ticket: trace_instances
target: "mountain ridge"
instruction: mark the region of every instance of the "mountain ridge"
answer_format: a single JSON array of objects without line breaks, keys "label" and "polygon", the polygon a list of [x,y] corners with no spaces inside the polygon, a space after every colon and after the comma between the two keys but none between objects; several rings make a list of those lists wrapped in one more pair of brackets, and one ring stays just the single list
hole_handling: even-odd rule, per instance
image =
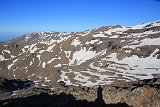
[{"label": "mountain ridge", "polygon": [[24,107],[28,106],[41,106],[58,107],[69,106],[74,107],[81,106],[119,107],[123,106],[130,107],[130,106],[137,107],[159,107],[160,103],[160,21],[137,25],[132,27],[116,26],[107,26],[81,32],[71,32],[67,33],[53,32],[36,32],[11,40],[8,42],[0,42],[0,106],[5,107],[11,106],[15,107],[20,106]]},{"label": "mountain ridge", "polygon": [[115,82],[124,81],[135,81],[141,79],[146,79],[155,77],[159,77],[160,73],[159,62],[160,64],[160,21],[148,23],[137,25],[132,27],[116,26],[110,26],[102,27],[82,32],[66,32],[62,33],[58,32],[36,32],[19,37],[9,41],[8,43],[1,43],[0,52],[0,62],[1,76],[10,79],[29,79],[35,82],[37,87],[53,86],[54,87],[58,86],[58,82],[63,82],[67,85],[78,85],[89,86],[110,84]]},{"label": "mountain ridge", "polygon": [[[4,42],[9,42],[15,39],[20,38],[24,36],[31,35],[35,33],[46,33],[44,32],[49,33],[63,33],[61,34],[66,33],[80,33],[92,30],[99,29],[107,27],[116,27],[116,26],[130,28],[134,27],[134,26],[128,26],[114,25],[108,25],[110,26],[105,26],[97,27],[95,28],[82,31],[78,31],[74,32],[72,31],[68,32],[64,31],[65,32],[51,31],[41,31],[29,33],[27,33],[21,36],[17,37],[14,38]],[[149,25],[153,23],[159,23],[160,22],[158,19],[157,21],[147,22],[148,23],[137,24],[139,25],[148,24]],[[3,42],[2,40],[1,42]],[[136,25],[137,26],[136,24],[135,27]]]}]

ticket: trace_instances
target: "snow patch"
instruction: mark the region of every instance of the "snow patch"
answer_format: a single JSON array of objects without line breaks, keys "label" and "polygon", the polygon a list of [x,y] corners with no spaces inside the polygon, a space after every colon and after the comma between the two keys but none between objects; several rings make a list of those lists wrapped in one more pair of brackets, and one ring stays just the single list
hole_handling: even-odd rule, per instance
[{"label": "snow patch", "polygon": [[118,35],[113,35],[115,36],[111,36],[108,38],[118,38],[120,36]]},{"label": "snow patch", "polygon": [[72,51],[64,51],[67,58],[70,58],[71,52]]},{"label": "snow patch", "polygon": [[33,63],[31,60],[30,65],[30,66],[34,64]]},{"label": "snow patch", "polygon": [[12,61],[14,62],[9,65],[8,66],[8,70],[19,60],[17,59],[16,59]]},{"label": "snow patch", "polygon": [[58,64],[53,67],[61,67],[61,64]]},{"label": "snow patch", "polygon": [[71,44],[72,45],[77,46],[81,44],[81,43],[78,38],[79,37],[76,37]]},{"label": "snow patch", "polygon": [[37,43],[30,45],[29,49],[27,50],[31,53],[35,53],[35,51],[39,48],[36,47]]},{"label": "snow patch", "polygon": [[46,64],[44,61],[42,64],[42,68],[45,68]]},{"label": "snow patch", "polygon": [[[158,73],[159,75],[160,71],[160,60],[155,57],[153,57],[154,54],[160,50],[158,49],[156,49],[149,57],[143,58],[139,58],[138,56],[134,55],[132,57],[128,57],[121,59],[123,60],[119,60],[115,57],[117,57],[117,53],[113,53],[106,57],[111,57],[106,60],[110,61],[114,61],[116,64],[116,65],[120,64],[121,66],[124,65],[123,67],[126,69],[122,69],[111,67],[114,69],[116,69],[122,72],[123,74],[124,75],[133,76],[138,78],[141,79],[153,78],[152,74],[155,74],[153,73],[157,74]],[[134,74],[144,74],[148,76],[139,76]],[[111,64],[111,65],[115,66],[112,64]]]},{"label": "snow patch", "polygon": [[140,24],[132,27],[129,29],[142,29],[146,26],[150,24],[151,23],[146,23],[144,24]]},{"label": "snow patch", "polygon": [[45,82],[50,82],[52,80],[48,80],[48,77],[43,78],[45,79]]},{"label": "snow patch", "polygon": [[122,34],[123,32],[128,30],[128,28],[127,27],[123,27],[121,28],[112,28],[104,32],[105,33],[109,35],[112,35],[113,31],[115,33],[116,31],[116,34]]},{"label": "snow patch", "polygon": [[99,41],[100,40],[90,40],[92,41],[87,41],[86,44],[93,44]]},{"label": "snow patch", "polygon": [[40,66],[41,62],[41,58],[40,60],[41,55],[37,55],[38,60],[39,58],[39,62],[38,66]]},{"label": "snow patch", "polygon": [[3,55],[0,55],[0,62],[6,60]]},{"label": "snow patch", "polygon": [[53,58],[46,63],[49,64],[51,63],[56,59],[58,58]]},{"label": "snow patch", "polygon": [[[140,41],[136,40],[135,40],[127,46],[122,47],[125,48],[130,48],[135,49],[135,48],[147,45],[160,45],[160,38],[152,38],[154,39],[148,38],[146,38]],[[134,44],[135,44],[135,45],[134,46]]]},{"label": "snow patch", "polygon": [[64,85],[72,85],[72,84],[69,78],[67,77],[69,76],[64,75],[67,73],[63,71],[61,71],[60,79],[56,82],[58,82],[62,81],[66,84]]},{"label": "snow patch", "polygon": [[27,77],[29,78],[35,75],[36,74],[33,74],[29,76]]},{"label": "snow patch", "polygon": [[11,52],[8,50],[2,50],[5,52],[10,54]]},{"label": "snow patch", "polygon": [[81,46],[81,50],[77,51],[74,53],[73,54],[72,58],[69,63],[69,65],[75,64],[79,65],[84,62],[86,62],[86,61],[95,57],[99,55],[105,54],[106,50],[104,50],[100,52],[97,53],[96,51],[91,51],[86,49],[86,47],[84,47],[82,48]]},{"label": "snow patch", "polygon": [[95,35],[91,35],[94,37],[109,37],[103,34],[97,34]]},{"label": "snow patch", "polygon": [[94,66],[92,62],[89,66],[93,69],[99,72],[105,72],[106,70],[99,67]]}]

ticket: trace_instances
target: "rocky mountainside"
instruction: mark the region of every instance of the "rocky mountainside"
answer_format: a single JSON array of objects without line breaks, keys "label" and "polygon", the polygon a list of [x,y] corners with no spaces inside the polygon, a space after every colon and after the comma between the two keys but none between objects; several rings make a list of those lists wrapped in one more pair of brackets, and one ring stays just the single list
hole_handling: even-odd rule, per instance
[{"label": "rocky mountainside", "polygon": [[[2,89],[2,91],[0,91],[0,106],[3,107],[56,107],[160,107],[160,79],[158,79],[154,78],[154,79],[141,80],[137,82],[124,82],[120,84],[105,85],[99,86],[86,87],[82,86],[71,86],[63,87],[52,90],[48,88],[39,88],[34,86],[31,81],[9,80],[0,81],[1,82],[2,82],[0,85],[0,89]],[[25,85],[25,89],[23,89],[24,84]],[[16,89],[19,88],[19,90]],[[16,86],[14,85],[17,84]]]},{"label": "rocky mountainside", "polygon": [[34,81],[37,87],[42,86],[55,86],[57,82],[63,81],[67,85],[71,85],[92,86],[97,85],[110,84],[115,82],[128,81],[135,81],[141,79],[146,79],[155,77],[159,77],[160,73],[160,22],[154,22],[152,23],[142,24],[131,27],[115,26],[111,26],[103,27],[83,32],[68,33],[48,32],[37,32],[19,37],[12,40],[7,43],[3,43],[0,47],[0,64],[1,76],[8,79],[28,79]]},{"label": "rocky mountainside", "polygon": [[[98,85],[116,85],[123,84],[127,82],[137,81],[145,79],[160,78],[160,21],[148,23],[137,25],[132,27],[116,26],[107,26],[81,32],[66,32],[62,33],[58,32],[36,32],[29,34],[24,35],[4,43],[5,42],[0,42],[0,77],[9,80],[32,81],[34,87],[39,88],[43,88],[53,90],[60,89],[64,87],[94,87]],[[15,87],[19,84],[13,83]],[[26,85],[22,86],[20,87],[26,87]],[[117,102],[122,100],[118,100]]]}]

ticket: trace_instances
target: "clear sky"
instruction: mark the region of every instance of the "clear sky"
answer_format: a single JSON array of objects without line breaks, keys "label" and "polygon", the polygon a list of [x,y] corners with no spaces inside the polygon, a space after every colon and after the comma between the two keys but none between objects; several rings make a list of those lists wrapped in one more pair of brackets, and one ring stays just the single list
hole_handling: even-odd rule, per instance
[{"label": "clear sky", "polygon": [[0,0],[0,40],[7,40],[12,38],[16,36],[19,36],[25,33],[37,31],[81,31],[97,27],[109,25],[116,25],[131,26],[142,23],[155,21],[160,20],[160,0]]}]

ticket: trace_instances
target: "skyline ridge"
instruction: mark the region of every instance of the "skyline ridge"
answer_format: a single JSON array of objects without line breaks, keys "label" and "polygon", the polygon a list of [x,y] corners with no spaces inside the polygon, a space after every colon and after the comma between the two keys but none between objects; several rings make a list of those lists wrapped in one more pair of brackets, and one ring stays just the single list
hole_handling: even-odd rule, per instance
[{"label": "skyline ridge", "polygon": [[[24,36],[28,34],[30,34],[36,32],[54,32],[65,33],[66,32],[67,33],[72,32],[77,33],[75,32],[79,33],[77,32],[82,32],[90,30],[97,29],[103,27],[112,26],[116,26],[119,24],[115,25],[106,25],[97,27],[84,30],[80,31],[53,31],[55,30],[51,31],[40,31],[26,32],[12,32],[12,34],[9,34],[5,32],[4,35],[3,34],[1,38],[0,41],[5,42],[9,41],[10,40],[14,39],[18,37]],[[156,20],[156,21],[149,22],[137,24],[133,26],[135,26],[145,24],[149,24],[153,23],[160,22],[160,20]],[[127,27],[134,27],[132,26],[126,26],[120,25],[118,26]],[[0,32],[2,34],[4,33]],[[9,37],[7,36],[10,35]]]}]

